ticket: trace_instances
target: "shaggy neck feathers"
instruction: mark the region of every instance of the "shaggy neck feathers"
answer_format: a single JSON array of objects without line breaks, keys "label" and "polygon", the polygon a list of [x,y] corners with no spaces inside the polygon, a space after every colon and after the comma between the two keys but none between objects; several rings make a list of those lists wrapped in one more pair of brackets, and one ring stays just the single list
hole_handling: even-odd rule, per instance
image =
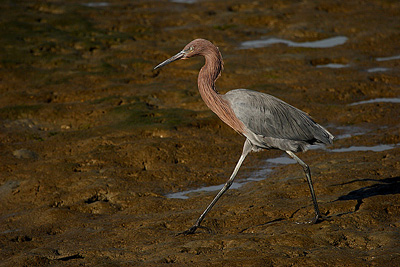
[{"label": "shaggy neck feathers", "polygon": [[228,102],[222,98],[216,89],[215,82],[220,75],[223,68],[223,62],[222,57],[217,47],[216,47],[210,43],[203,46],[199,54],[205,56],[205,65],[201,69],[199,73],[198,80],[198,88],[201,96],[203,100],[206,104],[221,120],[232,128],[239,133],[244,133],[244,126],[242,122],[238,120]]}]

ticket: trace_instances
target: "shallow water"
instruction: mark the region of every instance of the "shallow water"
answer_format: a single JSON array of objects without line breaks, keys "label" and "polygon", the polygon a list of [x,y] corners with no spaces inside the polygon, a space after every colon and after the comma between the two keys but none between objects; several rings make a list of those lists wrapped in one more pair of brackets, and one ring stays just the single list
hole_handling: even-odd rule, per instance
[{"label": "shallow water", "polygon": [[[168,198],[181,199],[186,199],[190,198],[190,195],[194,193],[206,192],[210,192],[217,191],[221,190],[224,185],[225,184],[219,184],[221,185],[210,186],[206,186],[194,189],[191,189],[179,192],[167,194],[164,196]],[[267,174],[273,171],[273,170],[268,168],[264,168],[264,169],[253,172],[250,176],[250,177],[245,179],[234,182],[229,189],[238,189],[249,182],[258,181],[262,180],[267,178]]]},{"label": "shallow water", "polygon": [[342,64],[332,63],[328,63],[330,64],[320,65],[315,66],[318,68],[331,68],[336,69],[341,68],[345,68],[351,66],[348,64]]},{"label": "shallow water", "polygon": [[373,99],[362,101],[357,102],[349,104],[349,106],[353,106],[362,104],[379,103],[400,103],[400,98],[375,98],[377,99]]},{"label": "shallow water", "polygon": [[364,134],[368,132],[368,130],[364,128],[355,126],[339,126],[335,127],[332,128],[335,128],[341,132],[340,134],[335,135],[335,140],[343,139],[352,137],[353,136],[363,135]]},{"label": "shallow water", "polygon": [[364,133],[358,133],[352,134],[348,133],[344,133],[344,134],[337,135],[336,134],[335,139],[342,139],[349,138],[356,135],[361,135]]},{"label": "shallow water", "polygon": [[275,38],[270,38],[263,40],[255,40],[242,42],[240,48],[242,49],[259,48],[268,46],[274,44],[278,44],[280,43],[285,44],[291,47],[315,48],[328,48],[333,47],[344,44],[348,39],[347,37],[343,36],[339,36],[316,41],[306,42],[295,42],[283,39]]},{"label": "shallow water", "polygon": [[[182,199],[188,199],[190,196],[187,195],[200,192],[211,192],[219,190],[221,190],[224,185],[225,184],[220,184],[222,185],[208,186],[202,187],[200,188],[183,191],[169,194],[165,195],[167,198]],[[234,182],[231,186],[230,189],[236,189],[240,188],[243,184],[243,183]]]},{"label": "shallow water", "polygon": [[366,71],[370,73],[379,72],[384,72],[390,70],[390,68],[378,67],[374,68],[371,68]]},{"label": "shallow water", "polygon": [[[238,189],[249,182],[258,181],[263,180],[267,178],[269,173],[273,171],[271,167],[278,165],[294,164],[297,162],[288,156],[282,156],[280,157],[272,158],[265,160],[265,167],[260,170],[255,171],[250,174],[248,178],[234,182],[229,189]],[[210,192],[217,191],[221,190],[224,184],[220,184],[220,185],[200,187],[201,188],[192,189],[174,193],[164,195],[168,198],[183,199],[188,199],[190,194],[202,192]]]},{"label": "shallow water", "polygon": [[171,0],[171,2],[177,3],[192,4],[198,1],[196,0]]},{"label": "shallow water", "polygon": [[394,148],[400,145],[400,143],[396,144],[392,144],[394,145],[388,144],[384,144],[373,146],[352,146],[344,148],[340,148],[328,150],[328,151],[333,152],[348,152],[367,151],[380,152],[393,149]]},{"label": "shallow water", "polygon": [[294,164],[297,162],[291,158],[287,156],[283,156],[281,157],[280,157],[268,159],[266,161],[270,163],[277,164]]},{"label": "shallow water", "polygon": [[377,61],[384,61],[395,60],[400,59],[400,55],[395,55],[397,56],[384,57],[376,58]]},{"label": "shallow water", "polygon": [[91,2],[87,3],[82,3],[83,6],[90,7],[105,7],[110,6],[110,3],[106,2]]}]

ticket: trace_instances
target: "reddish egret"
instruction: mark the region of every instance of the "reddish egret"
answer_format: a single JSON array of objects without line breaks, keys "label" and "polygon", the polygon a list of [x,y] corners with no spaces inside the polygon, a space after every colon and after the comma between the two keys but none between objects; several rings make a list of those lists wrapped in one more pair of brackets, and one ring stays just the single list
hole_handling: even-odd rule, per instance
[{"label": "reddish egret", "polygon": [[154,69],[159,68],[179,59],[186,59],[196,56],[205,56],[205,64],[201,69],[198,76],[198,87],[201,97],[209,108],[224,122],[240,134],[246,137],[242,153],[230,177],[227,182],[201,215],[193,226],[182,234],[193,234],[200,225],[207,214],[219,199],[230,187],[242,163],[250,151],[259,151],[263,149],[278,149],[284,151],[303,167],[309,187],[315,211],[315,216],[312,223],[322,220],[312,183],[310,170],[309,166],[293,153],[307,150],[308,146],[316,143],[331,144],[334,136],[317,123],[304,112],[270,95],[246,89],[236,89],[228,92],[224,95],[219,94],[215,86],[215,82],[223,69],[223,60],[218,48],[209,41],[204,39],[196,39],[185,46],[183,50],[174,56],[157,65]]}]

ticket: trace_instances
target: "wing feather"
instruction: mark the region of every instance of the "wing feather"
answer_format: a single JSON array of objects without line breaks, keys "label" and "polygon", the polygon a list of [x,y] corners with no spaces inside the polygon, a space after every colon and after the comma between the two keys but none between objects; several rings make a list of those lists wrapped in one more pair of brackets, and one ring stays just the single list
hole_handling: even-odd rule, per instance
[{"label": "wing feather", "polygon": [[265,137],[270,138],[304,142],[312,144],[317,142],[324,143],[331,143],[333,137],[328,131],[318,124],[304,112],[296,108],[277,98],[267,94],[245,89],[236,89],[225,94],[225,99],[228,100],[235,114],[244,125],[255,134]]}]

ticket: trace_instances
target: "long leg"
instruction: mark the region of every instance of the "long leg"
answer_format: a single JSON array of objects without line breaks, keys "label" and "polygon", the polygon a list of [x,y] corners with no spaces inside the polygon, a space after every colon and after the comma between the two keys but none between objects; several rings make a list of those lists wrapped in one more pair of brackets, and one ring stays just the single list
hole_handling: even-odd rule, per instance
[{"label": "long leg", "polygon": [[322,217],[320,213],[317,201],[314,190],[311,178],[311,175],[309,166],[305,163],[291,151],[286,151],[287,153],[288,154],[302,166],[306,176],[308,183],[315,211],[315,217],[312,221],[312,223],[316,223],[320,220],[322,220]]},{"label": "long leg", "polygon": [[248,139],[247,138],[244,144],[243,151],[237,163],[233,172],[228,180],[223,187],[212,201],[197,220],[195,224],[190,228],[186,231],[181,234],[183,234],[187,235],[188,234],[194,234],[198,227],[199,228],[201,223],[207,214],[212,208],[223,194],[229,189],[233,182],[237,173],[243,162],[246,157],[251,150],[252,149],[252,145]]}]

